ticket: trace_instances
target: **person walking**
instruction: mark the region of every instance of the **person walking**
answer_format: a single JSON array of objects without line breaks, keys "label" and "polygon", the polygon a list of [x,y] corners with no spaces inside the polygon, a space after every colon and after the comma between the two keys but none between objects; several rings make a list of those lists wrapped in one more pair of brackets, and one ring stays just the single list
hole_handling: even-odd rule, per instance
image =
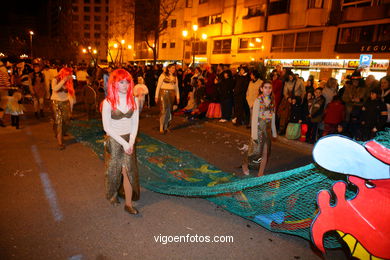
[{"label": "person walking", "polygon": [[275,122],[275,101],[272,95],[272,81],[264,81],[261,87],[262,94],[255,100],[253,107],[253,112],[251,120],[251,138],[249,148],[244,157],[242,168],[244,174],[249,176],[249,166],[254,167],[259,167],[258,176],[263,176],[270,155],[271,147],[271,136],[275,138],[277,137]]},{"label": "person walking", "polygon": [[108,94],[102,105],[102,116],[103,128],[106,133],[105,146],[105,153],[106,171],[105,175],[106,197],[113,205],[119,204],[118,195],[118,191],[122,183],[124,188],[125,196],[125,203],[124,210],[130,214],[138,214],[138,210],[133,205],[133,201],[139,200],[140,192],[138,172],[136,154],[134,146],[138,130],[139,118],[139,109],[138,98],[134,96],[133,90],[134,86],[131,74],[123,69],[118,69],[111,72],[108,82]]},{"label": "person walking", "polygon": [[70,119],[70,100],[75,97],[75,92],[73,86],[73,79],[72,77],[73,73],[71,68],[65,68],[67,67],[61,69],[56,77],[52,81],[52,96],[51,94],[53,117],[53,126],[54,134],[57,140],[60,150],[66,149],[63,141],[63,136],[65,135]]},{"label": "person walking", "polygon": [[160,133],[165,134],[168,130],[169,124],[172,119],[173,110],[173,106],[175,101],[175,96],[178,105],[180,101],[180,94],[178,86],[178,80],[176,76],[175,69],[175,64],[171,64],[167,66],[166,71],[161,74],[158,80],[155,96],[155,103],[160,102]]}]

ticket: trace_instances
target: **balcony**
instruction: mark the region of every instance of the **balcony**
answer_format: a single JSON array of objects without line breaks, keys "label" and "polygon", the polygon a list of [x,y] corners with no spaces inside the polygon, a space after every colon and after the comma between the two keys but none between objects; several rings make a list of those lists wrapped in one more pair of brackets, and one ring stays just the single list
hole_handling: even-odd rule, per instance
[{"label": "balcony", "polygon": [[390,7],[390,4],[385,4],[383,5],[378,6],[356,7],[349,7],[344,9],[343,12],[343,22],[347,22],[360,21],[367,20],[380,19],[387,18],[387,16],[390,10],[389,5]]},{"label": "balcony", "polygon": [[289,15],[288,13],[284,13],[282,14],[270,15],[268,19],[268,23],[267,30],[270,31],[277,30],[288,29],[289,27]]},{"label": "balcony", "polygon": [[264,16],[255,16],[257,17],[253,17],[245,19],[243,17],[242,22],[242,31],[245,33],[256,32],[260,31],[264,31],[264,23],[265,19]]}]

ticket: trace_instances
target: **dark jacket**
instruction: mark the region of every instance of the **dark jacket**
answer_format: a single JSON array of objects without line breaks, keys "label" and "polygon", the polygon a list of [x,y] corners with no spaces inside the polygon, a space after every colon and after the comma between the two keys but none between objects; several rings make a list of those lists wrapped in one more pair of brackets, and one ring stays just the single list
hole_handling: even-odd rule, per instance
[{"label": "dark jacket", "polygon": [[367,128],[371,130],[375,127],[379,132],[380,129],[381,131],[384,126],[386,122],[387,118],[387,109],[386,104],[379,99],[375,100],[369,100],[365,102],[362,108],[362,116],[361,121],[363,125]]},{"label": "dark jacket", "polygon": [[238,75],[236,77],[234,89],[234,96],[237,97],[246,97],[246,94],[250,80],[249,76],[247,75],[244,76]]},{"label": "dark jacket", "polygon": [[234,82],[232,78],[226,78],[228,79],[223,78],[218,85],[218,93],[220,100],[226,100],[232,98],[233,96]]},{"label": "dark jacket", "polygon": [[322,95],[317,98],[314,99],[313,104],[310,110],[311,120],[311,122],[316,123],[318,123],[322,121],[323,114],[325,105],[325,99]]}]

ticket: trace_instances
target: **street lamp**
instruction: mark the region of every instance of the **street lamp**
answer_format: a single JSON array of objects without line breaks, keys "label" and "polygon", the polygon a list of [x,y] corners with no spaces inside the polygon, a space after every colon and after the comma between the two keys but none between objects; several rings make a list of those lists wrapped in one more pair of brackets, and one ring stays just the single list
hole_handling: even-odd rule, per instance
[{"label": "street lamp", "polygon": [[33,59],[33,55],[32,42],[33,37],[34,33],[31,29],[29,32],[30,38],[30,51],[31,61]]},{"label": "street lamp", "polygon": [[[200,40],[207,40],[207,34],[202,34],[200,39],[197,38],[198,25],[194,24],[192,27],[193,35],[191,39],[192,50],[193,60],[192,65],[193,63],[193,67],[195,67],[195,49],[194,47],[196,42],[197,42]],[[188,31],[183,29],[182,34],[184,38],[183,47],[183,64],[184,62],[184,43],[186,39],[185,39],[188,35]]]},{"label": "street lamp", "polygon": [[182,66],[184,69],[184,63],[185,53],[185,49],[186,37],[188,36],[188,32],[187,30],[183,30],[182,33],[182,34],[184,38],[183,42],[183,46],[182,61]]}]

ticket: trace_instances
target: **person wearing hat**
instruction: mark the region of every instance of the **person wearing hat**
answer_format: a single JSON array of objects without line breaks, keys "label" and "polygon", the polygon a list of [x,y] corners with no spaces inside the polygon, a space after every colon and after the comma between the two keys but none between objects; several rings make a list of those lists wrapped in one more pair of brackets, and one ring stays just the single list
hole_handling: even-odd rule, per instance
[{"label": "person wearing hat", "polygon": [[353,138],[359,135],[358,134],[360,127],[359,119],[360,120],[361,109],[363,105],[368,98],[369,94],[369,90],[365,85],[364,81],[361,76],[359,71],[356,70],[351,76],[351,85],[348,86],[345,91],[342,98],[346,105],[346,120],[349,124],[349,130]]},{"label": "person wearing hat", "polygon": [[362,133],[362,140],[366,140],[373,139],[378,131],[384,130],[383,129],[387,119],[388,114],[386,105],[380,98],[381,92],[380,88],[373,88],[370,92],[370,98],[366,101],[362,107],[362,115],[361,119]]},{"label": "person wearing hat", "polygon": [[33,70],[34,70],[30,75],[30,92],[33,98],[34,110],[35,116],[38,120],[40,117],[44,117],[44,99],[46,94],[45,79],[44,75],[42,72],[41,60],[39,59],[34,59],[33,64]]}]

